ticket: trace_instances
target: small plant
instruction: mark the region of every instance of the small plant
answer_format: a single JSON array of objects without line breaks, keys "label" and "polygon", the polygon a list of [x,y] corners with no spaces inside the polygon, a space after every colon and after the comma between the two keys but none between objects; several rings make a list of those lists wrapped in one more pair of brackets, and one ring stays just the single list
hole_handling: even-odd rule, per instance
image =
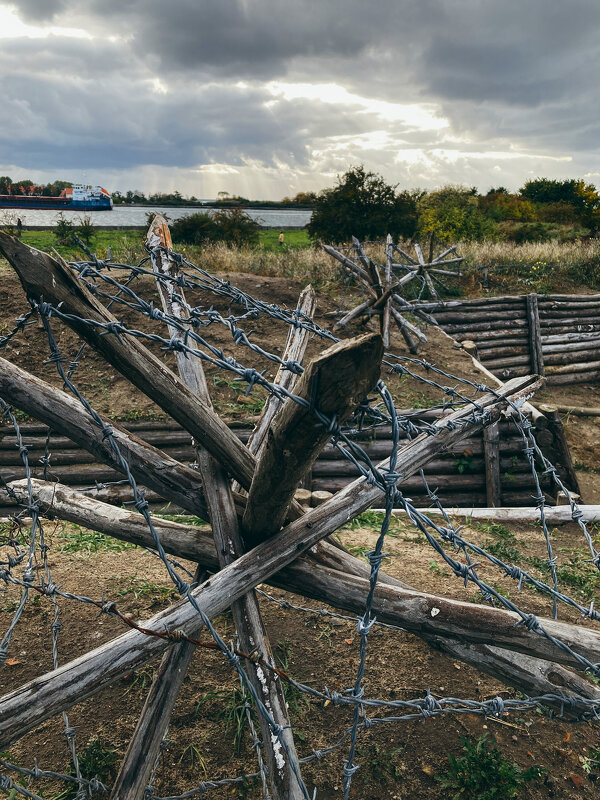
[{"label": "small plant", "polygon": [[206,762],[197,745],[191,743],[185,747],[185,748],[177,763],[180,764],[185,764],[190,768],[199,768],[206,777],[207,773],[207,767]]},{"label": "small plant", "polygon": [[433,573],[439,575],[448,575],[447,571],[443,569],[435,559],[430,559],[429,564],[429,570]]},{"label": "small plant", "polygon": [[580,760],[582,764],[582,768],[588,775],[600,773],[600,748],[591,748],[588,756],[580,756]]},{"label": "small plant", "polygon": [[539,780],[543,772],[542,768],[534,766],[524,771],[516,764],[505,758],[497,747],[494,739],[490,748],[488,738],[486,733],[474,743],[462,737],[464,755],[458,758],[452,754],[448,755],[449,768],[443,775],[435,776],[444,789],[455,790],[451,800],[508,800],[517,796],[520,789],[524,784],[533,780]]},{"label": "small plant", "polygon": [[[95,778],[105,784],[110,785],[116,776],[116,769],[118,758],[117,751],[111,748],[108,743],[99,737],[92,737],[88,742],[85,748],[78,755],[79,770],[82,778],[89,781]],[[78,795],[78,787],[77,783],[70,783],[66,790],[53,798],[53,800],[71,800]],[[71,764],[69,775],[75,776],[76,772],[73,764]]]},{"label": "small plant", "polygon": [[94,236],[95,230],[91,217],[88,215],[80,216],[75,232],[84,243],[89,246]]},{"label": "small plant", "polygon": [[402,752],[403,748],[399,747],[392,750],[387,750],[378,744],[374,743],[366,747],[357,747],[358,763],[362,762],[359,774],[363,782],[371,784],[375,782],[382,784],[386,784],[389,780],[396,781],[402,777],[402,768],[399,762],[399,757]]},{"label": "small plant", "polygon": [[225,721],[228,729],[233,732],[234,742],[234,751],[237,756],[240,752],[245,729],[248,724],[246,710],[249,706],[251,715],[254,713],[250,696],[245,689],[237,688],[206,692],[196,704],[195,712],[199,713],[202,707],[212,702],[216,701],[220,703],[220,708],[216,717]]},{"label": "small plant", "polygon": [[148,668],[142,668],[135,671],[129,676],[131,679],[131,683],[124,693],[126,695],[133,691],[138,691],[142,693],[146,692],[150,687],[151,684],[154,679],[154,671]]},{"label": "small plant", "polygon": [[461,474],[473,471],[474,467],[473,456],[473,452],[467,448],[455,461],[455,464],[460,475]]},{"label": "small plant", "polygon": [[68,244],[72,241],[72,237],[74,232],[74,225],[72,220],[65,218],[63,212],[59,213],[54,229],[54,235],[58,244]]}]

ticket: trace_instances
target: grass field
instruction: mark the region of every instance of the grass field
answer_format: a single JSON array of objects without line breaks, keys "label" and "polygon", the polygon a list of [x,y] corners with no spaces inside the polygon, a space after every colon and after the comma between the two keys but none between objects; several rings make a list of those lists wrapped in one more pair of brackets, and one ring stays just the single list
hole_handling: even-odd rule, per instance
[{"label": "grass field", "polygon": [[[565,291],[600,291],[600,239],[561,242],[557,240],[519,244],[505,241],[458,242],[457,253],[464,257],[464,277],[452,281],[449,296],[471,296],[481,292],[479,266],[490,266],[490,290],[492,294]],[[230,247],[221,243],[201,247],[190,245],[176,246],[189,260],[211,271],[228,272],[244,272],[258,275],[288,277],[297,280],[311,281],[322,288],[339,277],[339,266],[317,245],[312,243],[305,230],[284,230],[284,244],[279,244],[279,230],[261,230],[259,244],[254,247]],[[110,246],[113,260],[134,264],[145,255],[143,230],[138,229],[125,230],[95,230],[90,246],[99,258],[105,258]],[[22,235],[23,241],[36,248],[48,251],[54,248],[68,260],[80,259],[83,253],[74,244],[59,244],[53,231],[26,231]],[[367,251],[378,261],[384,261],[383,249],[371,245]],[[411,243],[402,246],[410,251]]]}]

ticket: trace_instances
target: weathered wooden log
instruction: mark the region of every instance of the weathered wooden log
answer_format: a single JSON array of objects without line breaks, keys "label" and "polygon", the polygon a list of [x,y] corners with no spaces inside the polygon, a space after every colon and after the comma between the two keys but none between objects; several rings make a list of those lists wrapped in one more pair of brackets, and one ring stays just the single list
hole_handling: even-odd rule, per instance
[{"label": "weathered wooden log", "polygon": [[496,322],[503,321],[507,324],[514,319],[526,320],[526,314],[524,308],[503,310],[499,311],[483,307],[476,312],[472,308],[470,311],[458,309],[449,311],[442,311],[436,310],[435,315],[437,321],[444,326],[450,324],[465,325],[474,324],[484,318]]},{"label": "weathered wooden log", "polygon": [[462,340],[469,338],[473,338],[480,345],[489,342],[491,343],[497,340],[503,340],[507,343],[527,342],[527,334],[526,330],[520,330],[516,331],[508,329],[500,330],[483,331],[479,331],[474,335],[468,332],[463,333],[459,332],[452,334],[455,339]]},{"label": "weathered wooden log", "polygon": [[345,327],[352,321],[360,316],[373,306],[377,299],[376,297],[371,297],[366,301],[355,307],[342,317],[336,324],[333,329],[335,331]]},{"label": "weathered wooden log", "polygon": [[578,330],[582,328],[585,330],[590,329],[596,330],[600,322],[598,315],[581,316],[576,318],[551,317],[545,316],[540,321],[540,325],[547,333],[556,328],[562,329],[569,328],[572,330]]},{"label": "weathered wooden log", "polygon": [[589,407],[575,406],[560,404],[556,404],[540,404],[540,409],[545,413],[552,413],[557,411],[561,413],[570,414],[577,416],[600,416],[600,407]]},{"label": "weathered wooden log", "polygon": [[550,341],[556,341],[555,337],[559,337],[558,340],[562,340],[565,335],[572,335],[572,341],[578,341],[580,337],[583,341],[584,336],[597,336],[600,331],[600,324],[571,324],[562,326],[558,325],[544,329],[542,325],[542,343]]},{"label": "weathered wooden log", "polygon": [[483,360],[501,358],[509,356],[528,356],[529,352],[529,347],[521,345],[519,346],[511,345],[513,346],[506,346],[490,348],[477,348],[479,358]]},{"label": "weathered wooden log", "polygon": [[527,323],[526,318],[519,318],[517,319],[503,320],[458,324],[443,324],[444,330],[450,334],[459,333],[465,333],[486,332],[496,330],[501,330],[509,334],[513,334],[519,329],[527,330]]},{"label": "weathered wooden log", "polygon": [[598,361],[600,358],[600,349],[595,349],[591,350],[582,350],[552,353],[545,356],[545,363],[551,366],[570,364],[574,362],[581,363]]},{"label": "weathered wooden log", "polygon": [[488,427],[483,430],[484,451],[485,455],[486,495],[487,502],[489,506],[497,507],[501,505],[501,486],[500,473],[501,469],[500,456],[500,440],[499,425],[496,423]]},{"label": "weathered wooden log", "polygon": [[282,408],[269,431],[253,479],[243,520],[244,540],[253,545],[275,533],[283,524],[289,503],[300,480],[308,471],[331,436],[331,431],[317,420],[310,404],[328,418],[343,422],[375,385],[379,377],[383,347],[381,339],[376,333],[367,335],[335,344],[310,363],[296,386],[296,394],[308,403],[308,407],[289,401]]},{"label": "weathered wooden log", "polygon": [[578,341],[565,342],[553,344],[542,344],[544,356],[557,353],[574,353],[589,350],[596,350],[600,348],[600,336],[598,336],[593,339]]},{"label": "weathered wooden log", "polygon": [[549,377],[550,375],[554,376],[569,373],[592,372],[600,370],[600,360],[598,361],[590,361],[574,363],[570,363],[566,365],[549,367],[547,371]]},{"label": "weathered wooden log", "polygon": [[[133,631],[18,689],[0,700],[0,742],[6,743],[79,700],[85,699],[151,658],[165,647],[164,641]],[[324,505],[310,511],[302,518],[290,524],[275,540],[262,543],[193,591],[192,595],[209,618],[221,612],[234,600],[281,569],[319,541],[372,504],[380,494],[379,488],[357,481]],[[485,636],[496,635],[497,644],[545,658],[555,650],[547,641],[514,626],[515,615],[484,607],[466,606],[477,611],[478,631],[468,625],[465,638],[470,642],[469,632]],[[397,467],[404,475],[415,474],[442,445],[458,440],[464,429],[457,431],[457,420],[464,420],[468,428],[480,430],[484,423],[470,419],[470,411],[457,411],[440,424],[438,436],[421,435],[400,450]],[[450,622],[451,635],[447,628],[448,616],[457,610],[451,605],[433,619],[420,606],[424,605],[423,595],[409,594],[402,599],[410,616],[417,614],[419,626],[433,626],[426,633],[462,636],[454,621]],[[190,603],[182,602],[149,620],[148,628],[195,630],[198,616]],[[574,639],[571,626],[555,627],[561,623],[549,622],[554,633],[597,660],[600,646],[589,633],[578,629]],[[499,391],[514,402],[533,391],[539,383],[537,379],[529,378],[508,383]],[[492,425],[499,417],[502,404],[494,395],[480,398],[480,407],[487,409],[487,422]],[[567,659],[562,663],[572,664],[574,659],[560,652],[556,660]],[[502,636],[507,626],[510,636]],[[511,645],[503,644],[506,637]],[[494,626],[493,635],[488,623]]]},{"label": "weathered wooden log", "polygon": [[597,383],[600,379],[600,371],[592,371],[588,372],[579,372],[560,374],[554,374],[547,376],[546,381],[548,385],[561,385],[573,383]]},{"label": "weathered wooden log", "polygon": [[347,269],[370,284],[370,276],[366,270],[348,258],[331,246],[327,245],[323,245],[323,249],[331,256],[337,260]]},{"label": "weathered wooden log", "polygon": [[[4,399],[32,416],[45,422],[55,431],[68,437],[93,454],[97,460],[124,474],[124,469],[120,460],[98,426],[77,400],[49,385],[4,359],[0,359],[0,394]],[[136,480],[193,514],[206,518],[207,509],[198,473],[182,465],[167,455],[129,433],[116,423],[106,421],[112,430],[120,451]]]},{"label": "weathered wooden log", "polygon": [[[274,395],[269,395],[266,401],[256,427],[248,439],[248,448],[255,456],[259,453],[275,415],[281,406],[281,401]],[[295,361],[302,363],[308,342],[309,332],[305,327],[290,327],[282,358],[283,361]],[[312,317],[316,307],[316,298],[314,290],[310,284],[300,294],[296,310],[301,314]],[[297,375],[290,370],[285,370],[280,367],[275,377],[275,383],[282,388],[291,391],[296,382]]]},{"label": "weathered wooden log", "polygon": [[[533,663],[526,656],[483,645],[467,645],[440,638],[425,638],[427,642],[451,657],[472,665],[518,689],[539,696],[557,691],[557,687],[566,688],[580,697],[595,697],[594,692],[599,690],[579,676],[549,662],[537,660]],[[143,546],[152,546],[153,542],[146,524],[138,514],[108,507],[95,501],[89,501],[66,487],[58,487],[42,482],[34,481],[33,488],[35,497],[45,512],[46,504],[52,508],[54,516]],[[309,575],[310,589],[316,599],[336,605],[335,587],[324,581],[323,594],[316,596],[315,590],[314,573],[324,566],[368,578],[368,567],[342,551],[336,550],[324,565],[322,551],[315,557],[310,553],[270,579],[271,584],[284,589],[289,588],[287,573],[291,572],[294,588],[303,595],[305,576]],[[219,568],[210,529],[184,525],[155,518],[153,523],[167,552],[181,558],[187,558],[200,563],[205,568],[214,572]],[[20,481],[12,487],[27,500],[27,481]],[[385,582],[411,588],[402,582],[382,576]],[[359,602],[351,611],[360,614],[364,608]],[[298,569],[298,563],[307,560],[308,569]],[[469,509],[469,516],[479,517],[477,510]],[[522,509],[532,518],[532,509]],[[567,510],[563,509],[549,509],[547,513]],[[488,513],[507,510],[487,509]],[[540,683],[542,672],[547,683]],[[514,513],[520,509],[508,509]],[[600,517],[600,506],[596,514]]]},{"label": "weathered wooden log", "polygon": [[532,372],[542,376],[544,375],[544,362],[541,343],[540,320],[537,302],[537,296],[534,292],[527,295],[527,316],[529,332],[529,354],[531,361]]},{"label": "weathered wooden log", "polygon": [[0,231],[0,250],[18,274],[27,296],[37,302],[43,300],[61,308],[61,312],[74,316],[67,322],[79,336],[97,350],[121,373],[179,423],[247,488],[250,484],[254,468],[254,460],[249,452],[231,432],[217,414],[205,406],[185,384],[136,338],[125,336],[103,335],[107,329],[88,325],[77,318],[88,319],[104,325],[119,325],[118,321],[90,292],[81,281],[76,278],[66,263],[58,261],[47,254],[24,245],[21,241]]},{"label": "weathered wooden log", "polygon": [[[480,354],[481,359],[490,371],[495,372],[503,368],[511,368],[521,366],[528,368],[531,362],[529,354],[526,355],[512,356],[504,358],[486,357]],[[529,369],[530,373],[533,370]]]},{"label": "weathered wooden log", "polygon": [[[175,647],[156,678],[137,725],[112,793],[112,800],[142,800],[154,764],[167,728],[172,709],[183,681],[193,650],[188,642]],[[260,715],[259,720],[271,792],[274,800],[301,800],[303,795],[292,766],[298,760],[281,682],[273,674],[265,675],[260,667],[252,663],[247,673],[257,695],[269,710],[290,755],[285,757],[281,743],[274,735],[268,722]],[[226,470],[204,447],[197,446],[198,469],[203,483],[216,552],[221,567],[227,566],[243,553],[243,544],[231,487]],[[250,591],[232,604],[231,608],[240,646],[246,652],[256,651],[260,658],[269,663],[273,662],[273,655],[254,591]],[[210,410],[212,405],[202,364],[198,359],[192,361],[179,352],[176,356],[178,369],[183,381]],[[164,311],[182,323],[180,299],[185,301],[182,288],[175,297],[173,284],[166,285],[157,279],[157,286]],[[147,243],[150,248],[161,246],[170,251],[171,239],[166,220],[158,214],[149,228]],[[153,266],[156,273],[178,277],[178,267],[172,258],[160,250],[153,253]],[[168,688],[155,687],[157,681],[164,682]]]}]

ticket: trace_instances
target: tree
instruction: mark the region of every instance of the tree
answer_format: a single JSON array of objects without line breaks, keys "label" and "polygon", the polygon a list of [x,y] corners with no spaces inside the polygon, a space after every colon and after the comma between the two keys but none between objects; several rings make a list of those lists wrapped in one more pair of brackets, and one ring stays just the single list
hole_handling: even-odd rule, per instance
[{"label": "tree", "polygon": [[12,179],[8,176],[0,176],[0,194],[10,194],[11,190],[12,183]]},{"label": "tree", "polygon": [[478,198],[475,190],[465,187],[448,185],[437,191],[427,194],[419,202],[419,233],[424,235],[432,233],[439,239],[443,241],[478,240],[494,235],[496,231],[496,223],[484,215],[479,208]]},{"label": "tree", "polygon": [[[551,216],[559,215],[561,206],[569,205],[574,209],[577,220],[586,227],[592,228],[600,224],[600,197],[593,184],[586,184],[582,179],[554,180],[544,178],[540,178],[526,182],[519,192],[522,196],[540,205],[553,205]],[[568,213],[563,213],[560,221],[570,222]]]},{"label": "tree", "polygon": [[338,185],[332,188],[323,190],[315,199],[311,219],[306,227],[311,238],[318,238],[325,242],[333,242],[348,241],[353,235],[362,240],[382,237],[389,233],[395,238],[412,236],[416,227],[416,200],[413,194],[406,192],[396,193],[396,186],[387,185],[382,177],[372,172],[366,172],[363,165],[350,168],[338,181]]}]

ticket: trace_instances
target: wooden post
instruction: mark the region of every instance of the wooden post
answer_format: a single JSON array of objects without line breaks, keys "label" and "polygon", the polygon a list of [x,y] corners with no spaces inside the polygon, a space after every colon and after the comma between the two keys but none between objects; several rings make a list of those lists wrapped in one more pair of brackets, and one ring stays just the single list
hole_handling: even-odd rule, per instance
[{"label": "wooden post", "polygon": [[531,293],[526,296],[527,306],[527,315],[529,330],[529,344],[530,350],[532,371],[540,376],[544,376],[544,362],[542,348],[539,315],[537,297],[536,293]]},{"label": "wooden post", "polygon": [[[113,789],[112,800],[141,800],[167,728],[171,713],[195,648],[188,642],[174,647],[162,664],[147,699]],[[216,551],[222,567],[233,562],[243,551],[236,512],[227,474],[205,448],[197,447],[197,459],[208,505]],[[256,651],[264,661],[272,664],[273,656],[260,613],[255,592],[251,591],[232,604],[232,611],[241,648],[246,652]],[[272,734],[269,724],[259,715],[271,790],[274,800],[301,800],[302,793],[295,776],[279,742]],[[248,663],[247,673],[259,697],[281,728],[291,759],[297,761],[293,736],[280,681],[272,673],[267,674],[253,663]],[[188,359],[178,352],[177,364],[183,380],[210,409],[211,401],[201,361],[197,359]],[[148,230],[147,243],[151,249],[161,246],[171,250],[171,237],[165,218],[157,214]],[[176,318],[181,318],[180,305],[174,298],[173,284],[167,284],[157,279],[157,285],[165,313]],[[160,251],[153,253],[153,266],[157,274],[177,276],[177,267],[166,253]],[[183,299],[183,291],[179,288],[178,295]]]},{"label": "wooden post", "polygon": [[487,503],[489,507],[498,507],[502,505],[501,490],[500,467],[500,440],[499,423],[497,422],[483,429],[483,437],[485,460],[486,484],[486,489]]},{"label": "wooden post", "polygon": [[289,400],[284,405],[267,434],[267,438],[253,478],[243,519],[244,539],[249,547],[277,532],[282,525],[290,502],[299,483],[331,436],[331,432],[315,416],[312,406],[327,417],[342,423],[374,386],[379,378],[383,349],[381,338],[376,334],[367,334],[360,337],[335,344],[310,363],[298,383],[296,393],[308,403],[308,407]]}]

